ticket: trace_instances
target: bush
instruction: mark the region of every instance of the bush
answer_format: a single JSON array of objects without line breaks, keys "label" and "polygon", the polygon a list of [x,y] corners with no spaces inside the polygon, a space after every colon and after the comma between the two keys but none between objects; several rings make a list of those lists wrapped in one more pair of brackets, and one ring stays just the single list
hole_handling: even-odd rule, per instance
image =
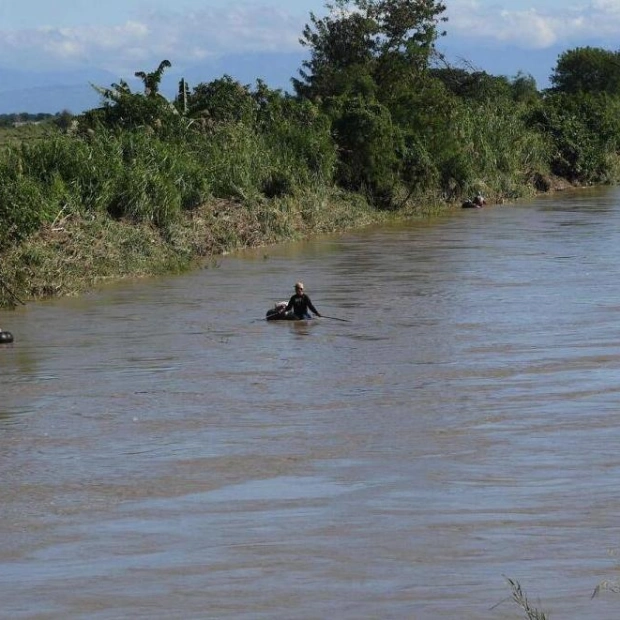
[{"label": "bush", "polygon": [[23,239],[40,228],[42,224],[51,219],[55,214],[49,203],[45,198],[40,185],[36,180],[25,176],[20,176],[5,182],[0,178],[0,249],[4,249],[9,245]]},{"label": "bush", "polygon": [[404,144],[401,133],[392,123],[391,115],[385,107],[379,104],[366,102],[358,98],[343,101],[342,112],[333,121],[333,131],[340,155],[337,176],[337,180],[342,187],[350,191],[366,191],[372,202],[382,207],[391,207],[393,193],[399,182],[400,161],[398,154],[404,152]]}]

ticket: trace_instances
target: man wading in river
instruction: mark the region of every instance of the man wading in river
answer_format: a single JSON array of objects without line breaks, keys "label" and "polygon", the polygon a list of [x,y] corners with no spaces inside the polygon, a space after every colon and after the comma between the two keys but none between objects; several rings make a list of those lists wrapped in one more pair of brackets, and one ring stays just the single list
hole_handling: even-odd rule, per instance
[{"label": "man wading in river", "polygon": [[290,299],[284,311],[285,312],[292,310],[293,314],[299,319],[308,319],[312,318],[309,312],[310,309],[316,316],[320,317],[321,315],[312,303],[308,295],[304,294],[304,286],[302,282],[297,282],[295,285],[295,294]]}]

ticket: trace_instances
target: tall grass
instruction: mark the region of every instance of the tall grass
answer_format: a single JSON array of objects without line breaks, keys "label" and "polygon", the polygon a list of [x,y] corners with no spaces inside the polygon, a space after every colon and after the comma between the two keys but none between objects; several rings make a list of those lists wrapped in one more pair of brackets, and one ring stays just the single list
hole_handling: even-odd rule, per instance
[{"label": "tall grass", "polygon": [[83,137],[59,135],[49,140],[10,148],[0,155],[0,216],[4,225],[0,234],[0,247],[11,241],[18,241],[45,223],[50,223],[61,213],[65,217],[71,214],[106,213],[116,219],[126,219],[136,222],[149,222],[164,230],[178,218],[182,211],[195,209],[211,197],[252,200],[264,193],[269,184],[280,182],[288,192],[297,181],[292,173],[282,174],[282,160],[275,147],[269,148],[263,136],[243,125],[225,126],[210,135],[188,133],[187,140],[164,140],[151,131],[144,129],[122,132],[98,131]]},{"label": "tall grass", "polygon": [[480,189],[492,189],[497,196],[513,199],[522,196],[525,192],[533,190],[532,180],[536,174],[548,174],[552,150],[552,146],[548,138],[528,126],[524,116],[525,111],[516,104],[510,107],[506,102],[495,103],[491,102],[477,103],[469,102],[458,107],[452,119],[455,129],[455,134],[459,136],[456,152],[453,156],[452,167],[456,167],[458,181],[466,194],[471,194]]},{"label": "tall grass", "polygon": [[512,592],[512,599],[524,612],[527,620],[548,620],[548,616],[543,612],[534,607],[529,600],[518,581],[505,577]]}]

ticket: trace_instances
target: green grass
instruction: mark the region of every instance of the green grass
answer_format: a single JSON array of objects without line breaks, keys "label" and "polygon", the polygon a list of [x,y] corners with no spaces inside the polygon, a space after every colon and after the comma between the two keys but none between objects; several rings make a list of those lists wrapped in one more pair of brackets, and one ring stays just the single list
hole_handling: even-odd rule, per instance
[{"label": "green grass", "polygon": [[48,122],[42,122],[37,124],[31,123],[14,127],[0,127],[0,148],[7,146],[15,146],[25,143],[29,143],[45,139],[53,135],[58,133],[58,130]]}]

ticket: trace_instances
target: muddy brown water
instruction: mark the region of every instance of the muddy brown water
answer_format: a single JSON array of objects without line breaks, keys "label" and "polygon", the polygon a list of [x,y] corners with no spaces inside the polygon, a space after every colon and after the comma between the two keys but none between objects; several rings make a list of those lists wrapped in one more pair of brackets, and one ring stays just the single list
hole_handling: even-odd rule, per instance
[{"label": "muddy brown water", "polygon": [[[459,212],[431,222],[373,229],[231,256],[191,274],[108,287],[79,298],[34,304],[0,315],[0,326],[13,332],[16,342],[0,347],[0,617],[8,619],[344,619],[485,619],[525,617],[510,598],[505,576],[519,581],[532,602],[556,619],[620,618],[620,593],[589,597],[597,585],[620,577],[620,189],[595,189],[546,197],[530,203]],[[270,304],[288,297],[299,278],[321,312],[350,322],[322,319],[304,324],[261,321]]]}]

